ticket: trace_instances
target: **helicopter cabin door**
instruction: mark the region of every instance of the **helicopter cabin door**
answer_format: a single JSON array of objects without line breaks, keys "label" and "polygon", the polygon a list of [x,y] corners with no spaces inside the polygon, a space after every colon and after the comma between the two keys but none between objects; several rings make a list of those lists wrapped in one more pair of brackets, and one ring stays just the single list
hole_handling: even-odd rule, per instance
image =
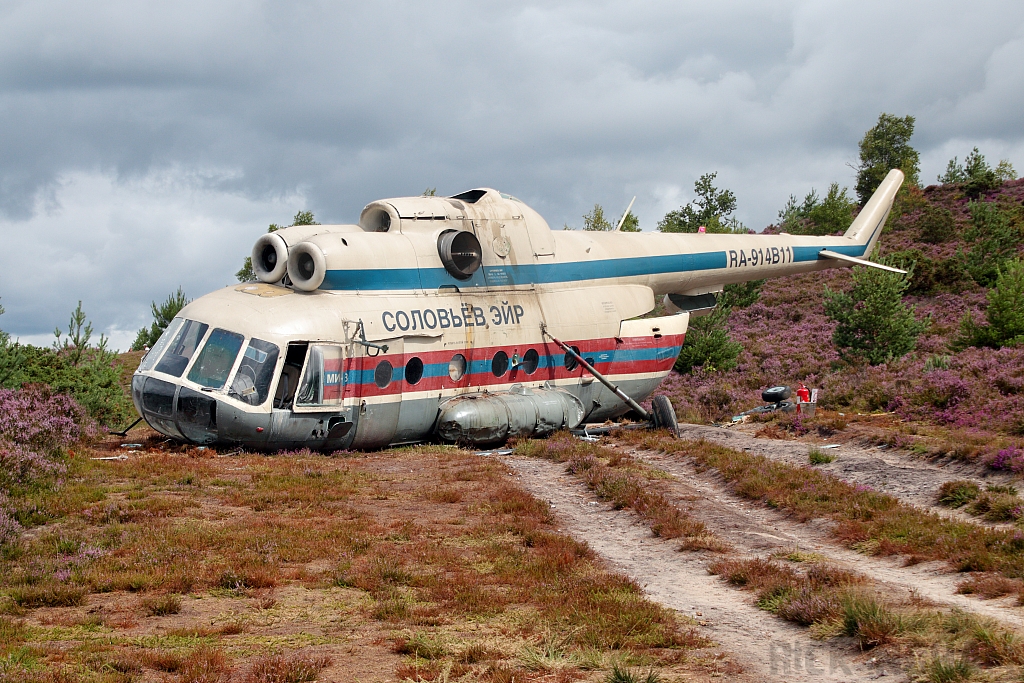
[{"label": "helicopter cabin door", "polygon": [[354,356],[348,366],[346,391],[352,406],[357,431],[350,448],[366,449],[384,446],[392,442],[398,428],[402,400],[403,376],[403,353],[404,339],[398,338],[381,340],[388,347],[386,352],[376,348],[353,344]]},{"label": "helicopter cabin door", "polygon": [[449,367],[447,356],[441,351],[442,345],[438,337],[410,336],[404,338],[403,366],[401,370],[401,399],[397,429],[392,443],[422,441],[430,432],[437,416],[442,378],[447,379]]},{"label": "helicopter cabin door", "polygon": [[313,342],[291,342],[277,384],[273,407],[272,431],[275,441],[292,443],[296,447],[328,448],[331,442],[341,442],[353,426],[346,404],[346,377],[345,366],[348,360],[344,345],[335,343]]}]

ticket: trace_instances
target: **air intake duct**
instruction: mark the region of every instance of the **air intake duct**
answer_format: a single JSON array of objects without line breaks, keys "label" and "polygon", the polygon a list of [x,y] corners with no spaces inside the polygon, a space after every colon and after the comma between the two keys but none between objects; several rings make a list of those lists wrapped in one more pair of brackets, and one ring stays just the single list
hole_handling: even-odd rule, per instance
[{"label": "air intake duct", "polygon": [[315,291],[322,283],[326,274],[326,261],[322,250],[316,244],[309,242],[301,242],[290,249],[287,264],[287,271],[294,287],[304,291]]},{"label": "air intake duct", "polygon": [[482,250],[479,240],[472,232],[464,231],[444,231],[438,238],[438,252],[444,266],[448,273],[460,280],[469,280],[482,263]]},{"label": "air intake duct", "polygon": [[253,247],[251,259],[253,270],[258,280],[269,283],[275,283],[281,280],[287,271],[288,263],[288,248],[283,238],[273,233],[269,233],[260,237]]}]

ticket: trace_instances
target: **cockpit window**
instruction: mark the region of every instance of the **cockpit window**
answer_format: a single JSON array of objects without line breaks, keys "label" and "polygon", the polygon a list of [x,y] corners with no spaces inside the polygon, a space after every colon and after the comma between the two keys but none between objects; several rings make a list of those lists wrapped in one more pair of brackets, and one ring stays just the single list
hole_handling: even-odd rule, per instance
[{"label": "cockpit window", "polygon": [[157,341],[144,358],[139,368],[140,371],[146,371],[151,370],[156,363],[164,349],[172,338],[174,338],[179,328],[185,321],[181,318],[174,318],[168,325]]},{"label": "cockpit window", "polygon": [[213,330],[208,340],[199,354],[188,375],[189,380],[206,387],[217,389],[222,388],[226,381],[243,342],[243,335],[217,328]]},{"label": "cockpit window", "polygon": [[162,372],[179,378],[187,366],[196,349],[206,333],[209,325],[190,320],[185,320],[178,330],[168,348],[166,353],[155,368],[156,372]]},{"label": "cockpit window", "polygon": [[268,396],[279,354],[279,347],[271,343],[253,337],[248,344],[239,367],[232,381],[229,395],[235,398],[254,406],[262,404]]},{"label": "cockpit window", "polygon": [[344,380],[342,347],[335,345],[311,344],[305,368],[296,397],[296,406],[333,405],[341,405],[343,398]]}]

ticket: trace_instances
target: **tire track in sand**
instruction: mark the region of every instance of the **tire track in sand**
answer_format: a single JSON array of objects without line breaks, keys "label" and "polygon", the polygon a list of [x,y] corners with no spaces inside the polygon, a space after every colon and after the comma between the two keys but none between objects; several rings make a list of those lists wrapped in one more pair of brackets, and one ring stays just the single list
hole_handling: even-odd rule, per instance
[{"label": "tire track in sand", "polygon": [[503,461],[514,470],[521,485],[537,497],[548,502],[567,532],[590,545],[603,559],[641,584],[651,599],[700,621],[707,634],[723,647],[755,680],[806,683],[825,681],[892,681],[905,679],[897,667],[882,668],[856,652],[852,640],[815,641],[810,638],[808,630],[788,623],[756,607],[749,594],[728,586],[716,577],[708,574],[706,567],[713,554],[705,552],[679,552],[677,543],[656,538],[632,513],[614,510],[594,496],[583,483],[565,472],[565,465],[538,459],[506,456]]}]

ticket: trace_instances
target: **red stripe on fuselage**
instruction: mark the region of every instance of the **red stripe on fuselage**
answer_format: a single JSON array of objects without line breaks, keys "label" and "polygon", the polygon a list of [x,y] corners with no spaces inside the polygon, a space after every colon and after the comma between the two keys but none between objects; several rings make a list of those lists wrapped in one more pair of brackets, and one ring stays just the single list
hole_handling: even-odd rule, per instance
[{"label": "red stripe on fuselage", "polygon": [[[570,346],[578,347],[580,355],[586,358],[593,356],[595,369],[611,378],[621,375],[666,372],[672,368],[685,335],[666,335],[657,339],[648,337],[591,339],[566,341]],[[513,383],[578,378],[589,374],[580,365],[570,372],[560,361],[552,367],[541,367],[529,375],[520,368],[511,369],[498,378],[489,370],[468,373],[456,383],[448,375],[424,377],[413,386],[403,380],[392,382],[382,389],[371,381],[360,384],[350,383],[343,388],[345,397],[372,397],[398,395],[404,392],[438,391],[471,387],[486,387]],[[381,361],[387,360],[396,368],[403,367],[411,357],[417,357],[427,366],[434,364],[448,364],[455,354],[466,356],[468,368],[475,362],[490,363],[497,351],[503,351],[512,359],[516,353],[521,359],[531,347],[541,355],[562,358],[564,351],[552,342],[536,345],[479,347],[467,349],[452,349],[404,354],[383,354],[372,357],[363,356],[347,359],[346,367],[351,376],[357,373],[371,373]],[[661,359],[629,360],[615,360],[616,352],[632,350],[650,350],[665,349],[665,357]],[[612,353],[612,361],[602,361],[597,357],[601,352]]]}]

